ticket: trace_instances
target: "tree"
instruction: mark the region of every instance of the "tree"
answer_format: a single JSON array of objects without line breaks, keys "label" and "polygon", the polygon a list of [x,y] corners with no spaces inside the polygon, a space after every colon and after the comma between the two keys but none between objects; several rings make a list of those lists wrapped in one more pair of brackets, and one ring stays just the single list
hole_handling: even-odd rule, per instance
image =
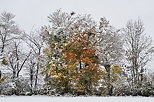
[{"label": "tree", "polygon": [[123,38],[119,33],[120,30],[115,29],[115,28],[108,23],[110,22],[105,19],[107,18],[101,18],[100,24],[98,30],[98,34],[97,32],[96,39],[97,39],[95,43],[95,47],[96,46],[98,47],[99,59],[101,63],[102,67],[103,65],[108,75],[107,76],[107,81],[108,95],[112,95],[111,90],[112,90],[112,86],[113,86],[111,82],[112,82],[111,79],[112,76],[111,75],[112,66],[114,66],[118,64],[119,65],[121,64],[123,56]]},{"label": "tree", "polygon": [[8,66],[7,64],[8,69],[12,71],[12,78],[14,79],[19,77],[19,75],[25,64],[28,59],[29,55],[30,57],[31,52],[27,53],[29,54],[25,54],[21,51],[20,47],[20,43],[21,44],[19,40],[19,42],[15,41],[13,41],[12,44],[11,49],[5,56],[6,62],[7,60]]},{"label": "tree", "polygon": [[76,71],[74,78],[75,77],[76,77],[74,83],[76,86],[73,87],[77,89],[77,90],[81,88],[81,87],[83,88],[79,91],[83,91],[83,93],[88,94],[93,94],[93,93],[95,89],[98,84],[98,80],[100,79],[100,71],[99,66],[98,55],[96,53],[96,49],[93,45],[92,39],[94,38],[95,34],[94,34],[90,32],[84,32],[80,34],[76,34],[71,37],[72,40],[68,44],[64,50],[65,55],[64,57],[68,64],[74,65],[74,64],[76,65],[74,70]]},{"label": "tree", "polygon": [[2,14],[1,12],[0,19],[0,58],[2,65],[1,64],[2,68],[4,64],[6,67],[8,64],[8,63],[5,57],[6,57],[6,56],[10,50],[10,48],[9,50],[12,40],[17,39],[18,39],[20,34],[22,34],[22,32],[19,28],[19,27],[15,22],[13,19],[14,19],[15,15],[11,14],[13,13],[4,12]]},{"label": "tree", "polygon": [[[5,89],[7,90],[6,86],[7,87],[6,83],[10,84],[13,81],[17,81],[14,79],[19,78],[19,75],[24,66],[27,59],[26,57],[24,60],[24,56],[25,57],[21,51],[20,47],[19,49],[20,44],[21,44],[19,40],[21,36],[22,32],[19,27],[15,22],[13,19],[14,19],[15,15],[11,14],[13,13],[3,12],[0,16],[0,50],[1,70],[3,70],[4,72],[3,71],[4,75],[1,81],[3,81],[6,76],[7,76],[7,80],[3,83],[1,88],[4,89],[3,92]],[[6,72],[4,70],[8,70],[8,69],[13,73],[10,75],[9,71],[6,71]],[[5,74],[9,73],[9,75],[7,75]],[[12,77],[13,79],[10,78]],[[14,89],[9,89],[12,90]]]},{"label": "tree", "polygon": [[[63,55],[61,51],[62,51],[63,44],[66,43],[66,39],[69,37],[68,34],[70,27],[75,20],[74,16],[73,18],[74,13],[69,14],[61,11],[62,10],[56,10],[58,11],[54,12],[48,16],[49,21],[51,24],[51,26],[46,26],[42,27],[41,32],[42,30],[41,36],[46,45],[45,44],[46,48],[44,50],[46,57],[43,59],[46,59],[44,66],[48,67],[49,64],[53,62],[54,62],[54,64],[58,65],[58,63],[62,63],[64,61],[60,60]],[[46,72],[46,77],[45,79],[47,80],[48,75]]]},{"label": "tree", "polygon": [[[89,15],[73,17],[73,15],[69,15],[66,13],[62,13],[58,11],[57,13],[54,12],[50,17],[50,18],[52,22],[52,27],[44,27],[43,35],[44,34],[43,38],[46,39],[47,43],[47,47],[44,51],[47,57],[46,60],[47,63],[45,64],[47,73],[46,75],[49,83],[53,85],[53,84],[57,87],[64,90],[64,93],[70,92],[70,89],[75,90],[77,91],[80,87],[82,92],[83,93],[88,93],[92,94],[93,91],[90,90],[90,88],[94,89],[94,83],[96,84],[98,80],[94,81],[93,79],[98,78],[99,80],[99,76],[97,72],[99,70],[97,56],[95,52],[95,49],[93,45],[94,39],[93,39],[95,31],[95,22],[91,19]],[[95,78],[88,78],[87,75],[91,75],[89,77],[95,76]],[[76,56],[76,59],[72,59],[71,57],[75,58]],[[76,90],[74,85],[74,84],[76,84]],[[67,29],[62,29],[60,28],[65,28]],[[61,30],[59,33],[59,28]],[[76,81],[72,79],[77,79]],[[74,60],[75,62],[72,61]],[[79,73],[82,72],[84,73]]]},{"label": "tree", "polygon": [[30,79],[31,91],[35,91],[37,88],[38,81],[39,71],[41,70],[40,66],[41,68],[41,63],[40,59],[42,54],[43,45],[43,41],[40,35],[40,32],[38,31],[34,31],[36,32],[31,32],[31,34],[30,35],[26,34],[24,34],[23,38],[24,42],[26,42],[31,52],[31,54],[28,59],[27,63],[28,63],[27,69],[29,70]]},{"label": "tree", "polygon": [[[58,65],[60,64],[58,63],[63,63],[63,60],[61,60],[62,55],[63,56],[62,52],[63,44],[66,43],[66,39],[67,39],[69,32],[68,34],[71,24],[75,21],[73,15],[75,14],[70,14],[60,11],[62,10],[56,10],[58,11],[54,12],[48,16],[49,21],[51,24],[51,26],[46,26],[42,27],[41,32],[42,30],[41,36],[46,45],[45,44],[46,48],[44,50],[45,57],[43,58],[46,59],[44,63],[44,66],[48,69],[50,64],[53,63],[57,66]],[[45,84],[48,84],[48,81],[47,81],[50,74],[47,71],[46,76],[46,78],[45,79],[47,83]]]},{"label": "tree", "polygon": [[125,36],[125,47],[124,45],[125,51],[125,58],[127,62],[126,61],[127,67],[127,69],[129,73],[128,75],[130,79],[131,85],[131,87],[134,91],[135,93],[135,88],[139,88],[141,86],[144,79],[144,77],[143,77],[145,72],[147,63],[151,60],[153,52],[154,52],[154,47],[152,45],[152,39],[151,37],[147,37],[144,32],[144,25],[143,23],[140,19],[136,21],[128,21],[125,28],[123,29],[123,33]]},{"label": "tree", "polygon": [[11,41],[11,40],[16,38],[16,36],[22,33],[18,26],[13,19],[14,19],[15,16],[11,13],[3,12],[0,17],[0,39],[1,43],[0,41],[1,45],[0,43],[0,49],[1,53],[3,53],[5,49],[6,46],[9,45],[9,41]]}]

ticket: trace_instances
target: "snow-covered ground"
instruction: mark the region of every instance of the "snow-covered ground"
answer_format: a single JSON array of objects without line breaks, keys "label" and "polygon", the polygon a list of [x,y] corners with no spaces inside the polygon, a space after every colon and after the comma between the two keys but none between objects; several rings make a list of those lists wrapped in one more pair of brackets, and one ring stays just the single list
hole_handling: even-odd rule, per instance
[{"label": "snow-covered ground", "polygon": [[154,97],[56,97],[40,96],[0,96],[0,102],[154,102]]}]

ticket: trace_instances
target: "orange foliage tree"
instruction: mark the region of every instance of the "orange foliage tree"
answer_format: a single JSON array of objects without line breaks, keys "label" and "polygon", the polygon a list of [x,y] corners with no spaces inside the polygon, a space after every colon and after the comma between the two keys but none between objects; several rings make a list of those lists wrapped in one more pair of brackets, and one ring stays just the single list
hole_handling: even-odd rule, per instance
[{"label": "orange foliage tree", "polygon": [[[46,65],[46,70],[44,70],[44,72],[47,76],[48,82],[53,85],[57,87],[58,91],[60,91],[63,93],[67,93],[69,92],[75,94],[94,94],[95,91],[101,77],[101,71],[99,65],[98,55],[96,53],[96,49],[93,43],[93,39],[95,36],[95,34],[87,32],[85,32],[78,34],[79,33],[70,36],[70,40],[69,41],[65,41],[62,43],[56,42],[55,41],[54,46],[49,46],[49,48],[43,50],[46,53],[48,62]],[[54,56],[54,52],[53,54],[54,48],[56,52],[57,49],[61,50],[59,55],[58,58]],[[48,45],[53,45],[53,43],[52,43]]]},{"label": "orange foliage tree", "polygon": [[68,66],[73,65],[74,65],[75,70],[74,68],[75,73],[72,78],[73,79],[72,81],[73,85],[72,87],[74,91],[74,92],[78,93],[89,94],[93,94],[93,93],[97,86],[101,75],[101,70],[100,72],[99,65],[98,56],[96,53],[96,49],[93,44],[92,39],[94,38],[95,34],[88,32],[84,32],[80,34],[75,34],[70,37],[71,39],[71,40],[65,47],[63,51],[64,53],[64,59],[65,59]]}]

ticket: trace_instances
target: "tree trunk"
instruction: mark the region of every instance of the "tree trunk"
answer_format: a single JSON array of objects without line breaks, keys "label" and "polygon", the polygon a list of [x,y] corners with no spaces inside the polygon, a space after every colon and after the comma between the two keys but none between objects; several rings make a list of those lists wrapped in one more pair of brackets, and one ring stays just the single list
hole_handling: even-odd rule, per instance
[{"label": "tree trunk", "polygon": [[108,95],[112,96],[112,92],[113,86],[112,87],[111,83],[110,70],[110,65],[104,65],[105,68],[107,72],[107,80],[108,78],[107,82],[108,81],[107,85],[108,91]]},{"label": "tree trunk", "polygon": [[2,74],[1,69],[0,71],[0,80],[2,76]]},{"label": "tree trunk", "polygon": [[36,74],[35,81],[34,90],[38,89],[37,88],[38,76],[39,67],[39,63],[38,61],[37,66]]}]

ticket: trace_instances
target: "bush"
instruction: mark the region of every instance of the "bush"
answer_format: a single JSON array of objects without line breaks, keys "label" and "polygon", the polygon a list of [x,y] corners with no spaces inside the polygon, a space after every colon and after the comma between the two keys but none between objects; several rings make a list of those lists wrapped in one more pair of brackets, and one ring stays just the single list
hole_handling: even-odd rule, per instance
[{"label": "bush", "polygon": [[7,95],[14,95],[12,94],[19,95],[27,95],[28,92],[30,92],[30,87],[28,83],[28,81],[27,81],[21,77],[22,78],[10,79],[9,79],[4,82],[0,84],[0,91],[1,89],[0,94]]}]

